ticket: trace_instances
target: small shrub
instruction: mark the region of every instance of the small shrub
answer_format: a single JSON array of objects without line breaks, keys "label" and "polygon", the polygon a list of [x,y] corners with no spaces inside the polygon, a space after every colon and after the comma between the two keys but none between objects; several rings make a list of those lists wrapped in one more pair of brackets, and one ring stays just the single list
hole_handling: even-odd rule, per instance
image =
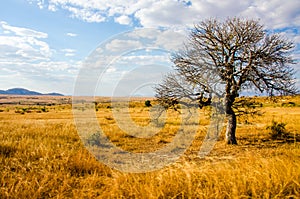
[{"label": "small shrub", "polygon": [[86,139],[86,143],[89,145],[94,146],[94,145],[96,146],[100,146],[100,135],[99,133],[95,133],[91,135]]},{"label": "small shrub", "polygon": [[97,146],[103,148],[110,148],[111,146],[106,144],[104,141],[102,144],[101,139],[103,142],[103,138],[101,138],[101,136],[99,132],[96,132],[92,134],[87,138],[86,137],[85,144],[86,144],[90,146]]},{"label": "small shrub", "polygon": [[146,100],[145,103],[146,108],[147,107],[151,107],[152,105],[151,106],[151,101],[150,100]]},{"label": "small shrub", "polygon": [[295,107],[296,105],[296,103],[294,102],[290,102],[286,103],[282,103],[281,106],[284,107]]},{"label": "small shrub", "polygon": [[266,128],[267,130],[271,130],[270,135],[272,139],[282,139],[287,138],[289,134],[285,127],[287,123],[277,122],[273,120],[271,125]]},{"label": "small shrub", "polygon": [[20,108],[16,108],[15,113],[25,114],[25,113],[24,109]]},{"label": "small shrub", "polygon": [[44,112],[48,112],[47,108],[44,106],[42,109],[41,107],[41,111]]}]

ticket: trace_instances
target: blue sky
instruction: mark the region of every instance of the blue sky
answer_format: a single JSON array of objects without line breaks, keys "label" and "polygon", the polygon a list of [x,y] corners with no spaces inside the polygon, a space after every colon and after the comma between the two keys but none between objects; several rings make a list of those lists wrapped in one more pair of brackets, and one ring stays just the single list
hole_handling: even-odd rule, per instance
[{"label": "blue sky", "polygon": [[[242,1],[230,0],[189,0],[130,0],[126,1],[116,0],[10,0],[1,2],[0,9],[0,89],[7,89],[15,87],[21,87],[41,92],[58,92],[70,95],[73,94],[75,80],[85,59],[100,45],[108,44],[109,38],[117,38],[116,35],[139,28],[168,28],[177,33],[185,34],[187,29],[200,20],[211,17],[225,18],[229,16],[240,16],[259,19],[269,30],[279,32],[291,39],[298,45],[294,55],[296,59],[300,59],[300,34],[300,1],[290,0],[281,1],[277,0],[266,1],[262,0],[246,0]],[[136,59],[145,62],[151,59],[153,62],[153,57],[145,55],[150,53],[146,51],[142,53],[132,53],[126,59],[136,63]],[[157,34],[156,42],[172,43],[178,37],[172,37],[169,31]],[[111,95],[111,87],[118,79],[111,79],[108,75],[102,79],[106,79],[107,88],[99,88],[101,95]],[[134,40],[130,43],[121,43],[119,39],[111,43],[112,47],[129,46],[134,44],[134,48],[138,47]],[[155,56],[158,62],[168,57],[163,51],[150,54]],[[122,69],[111,66],[108,71],[123,74]],[[146,73],[158,73],[153,68]],[[169,65],[169,61],[165,61],[162,65]],[[296,75],[300,80],[299,71]],[[300,70],[297,64],[296,70]]]}]

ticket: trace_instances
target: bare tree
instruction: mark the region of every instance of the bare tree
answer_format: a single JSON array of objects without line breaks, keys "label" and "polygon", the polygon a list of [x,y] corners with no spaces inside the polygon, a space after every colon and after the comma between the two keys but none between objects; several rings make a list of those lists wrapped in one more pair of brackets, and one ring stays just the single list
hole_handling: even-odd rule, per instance
[{"label": "bare tree", "polygon": [[237,144],[235,133],[236,133],[236,114],[233,108],[238,105],[236,99],[243,90],[252,89],[271,96],[278,95],[285,95],[297,93],[293,71],[291,64],[295,63],[291,55],[294,45],[292,42],[284,38],[278,34],[269,34],[265,31],[263,26],[257,21],[238,18],[229,18],[225,21],[218,21],[214,19],[205,20],[196,25],[192,30],[188,41],[182,50],[174,54],[172,58],[174,65],[175,73],[166,76],[163,82],[156,87],[156,96],[159,102],[167,106],[171,106],[185,99],[190,99],[191,102],[196,102],[201,107],[211,103],[211,95],[214,91],[217,82],[224,85],[224,94],[225,112],[227,120],[227,126],[225,139],[228,144]]}]

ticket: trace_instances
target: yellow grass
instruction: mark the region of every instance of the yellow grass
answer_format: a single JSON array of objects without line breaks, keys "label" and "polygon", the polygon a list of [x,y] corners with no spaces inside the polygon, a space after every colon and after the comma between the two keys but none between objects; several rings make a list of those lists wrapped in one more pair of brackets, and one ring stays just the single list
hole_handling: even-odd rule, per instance
[{"label": "yellow grass", "polygon": [[[300,96],[296,97],[278,98],[275,102],[265,98],[258,98],[263,104],[264,115],[239,120],[237,135],[239,145],[235,146],[225,145],[221,137],[209,155],[201,159],[197,155],[209,123],[207,112],[201,111],[200,123],[196,137],[191,146],[177,162],[162,169],[152,172],[136,174],[124,173],[110,168],[97,161],[84,147],[77,133],[70,104],[45,106],[46,110],[40,111],[44,106],[18,104],[14,105],[0,105],[0,198],[300,198],[300,145],[296,138],[300,135]],[[116,123],[109,104],[103,101],[98,106],[97,116],[100,125],[113,143],[123,149],[134,152],[148,152],[164,147],[166,143],[172,142],[180,125],[176,112],[169,110],[169,117],[164,128],[156,135],[150,138],[134,138],[121,131]],[[272,120],[287,123],[286,128],[296,139],[287,142],[271,140],[266,126],[270,125]],[[130,109],[131,117],[136,124],[146,126],[149,122],[149,108],[145,107],[144,100],[131,102]],[[189,129],[189,125],[184,128]]]}]

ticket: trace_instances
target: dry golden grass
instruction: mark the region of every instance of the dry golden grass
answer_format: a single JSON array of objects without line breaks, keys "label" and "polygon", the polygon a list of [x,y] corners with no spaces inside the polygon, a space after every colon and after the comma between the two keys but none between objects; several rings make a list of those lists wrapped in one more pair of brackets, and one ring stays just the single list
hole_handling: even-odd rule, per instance
[{"label": "dry golden grass", "polygon": [[[258,98],[263,104],[264,115],[256,117],[239,120],[237,135],[239,145],[235,146],[225,145],[221,137],[209,155],[201,160],[197,155],[206,131],[209,121],[206,113],[202,113],[198,132],[191,146],[181,158],[176,163],[154,172],[135,174],[123,173],[108,167],[99,162],[85,149],[78,136],[74,122],[70,104],[46,106],[46,111],[31,111],[22,113],[15,110],[37,110],[42,107],[31,105],[0,105],[0,198],[300,198],[300,145],[296,137],[300,134],[300,96],[296,97],[278,98],[275,102],[265,98]],[[171,142],[180,125],[176,112],[169,111],[169,117],[164,128],[156,135],[151,138],[134,138],[121,131],[115,121],[108,103],[103,102],[98,104],[97,116],[101,126],[113,143],[125,150],[136,152],[148,152],[163,147],[167,143]],[[270,140],[268,131],[265,127],[271,124],[272,120],[287,123],[286,128],[295,138],[287,141],[278,141]],[[144,126],[149,123],[149,108],[145,108],[143,100],[130,103],[130,111],[132,119],[138,124]]]}]

